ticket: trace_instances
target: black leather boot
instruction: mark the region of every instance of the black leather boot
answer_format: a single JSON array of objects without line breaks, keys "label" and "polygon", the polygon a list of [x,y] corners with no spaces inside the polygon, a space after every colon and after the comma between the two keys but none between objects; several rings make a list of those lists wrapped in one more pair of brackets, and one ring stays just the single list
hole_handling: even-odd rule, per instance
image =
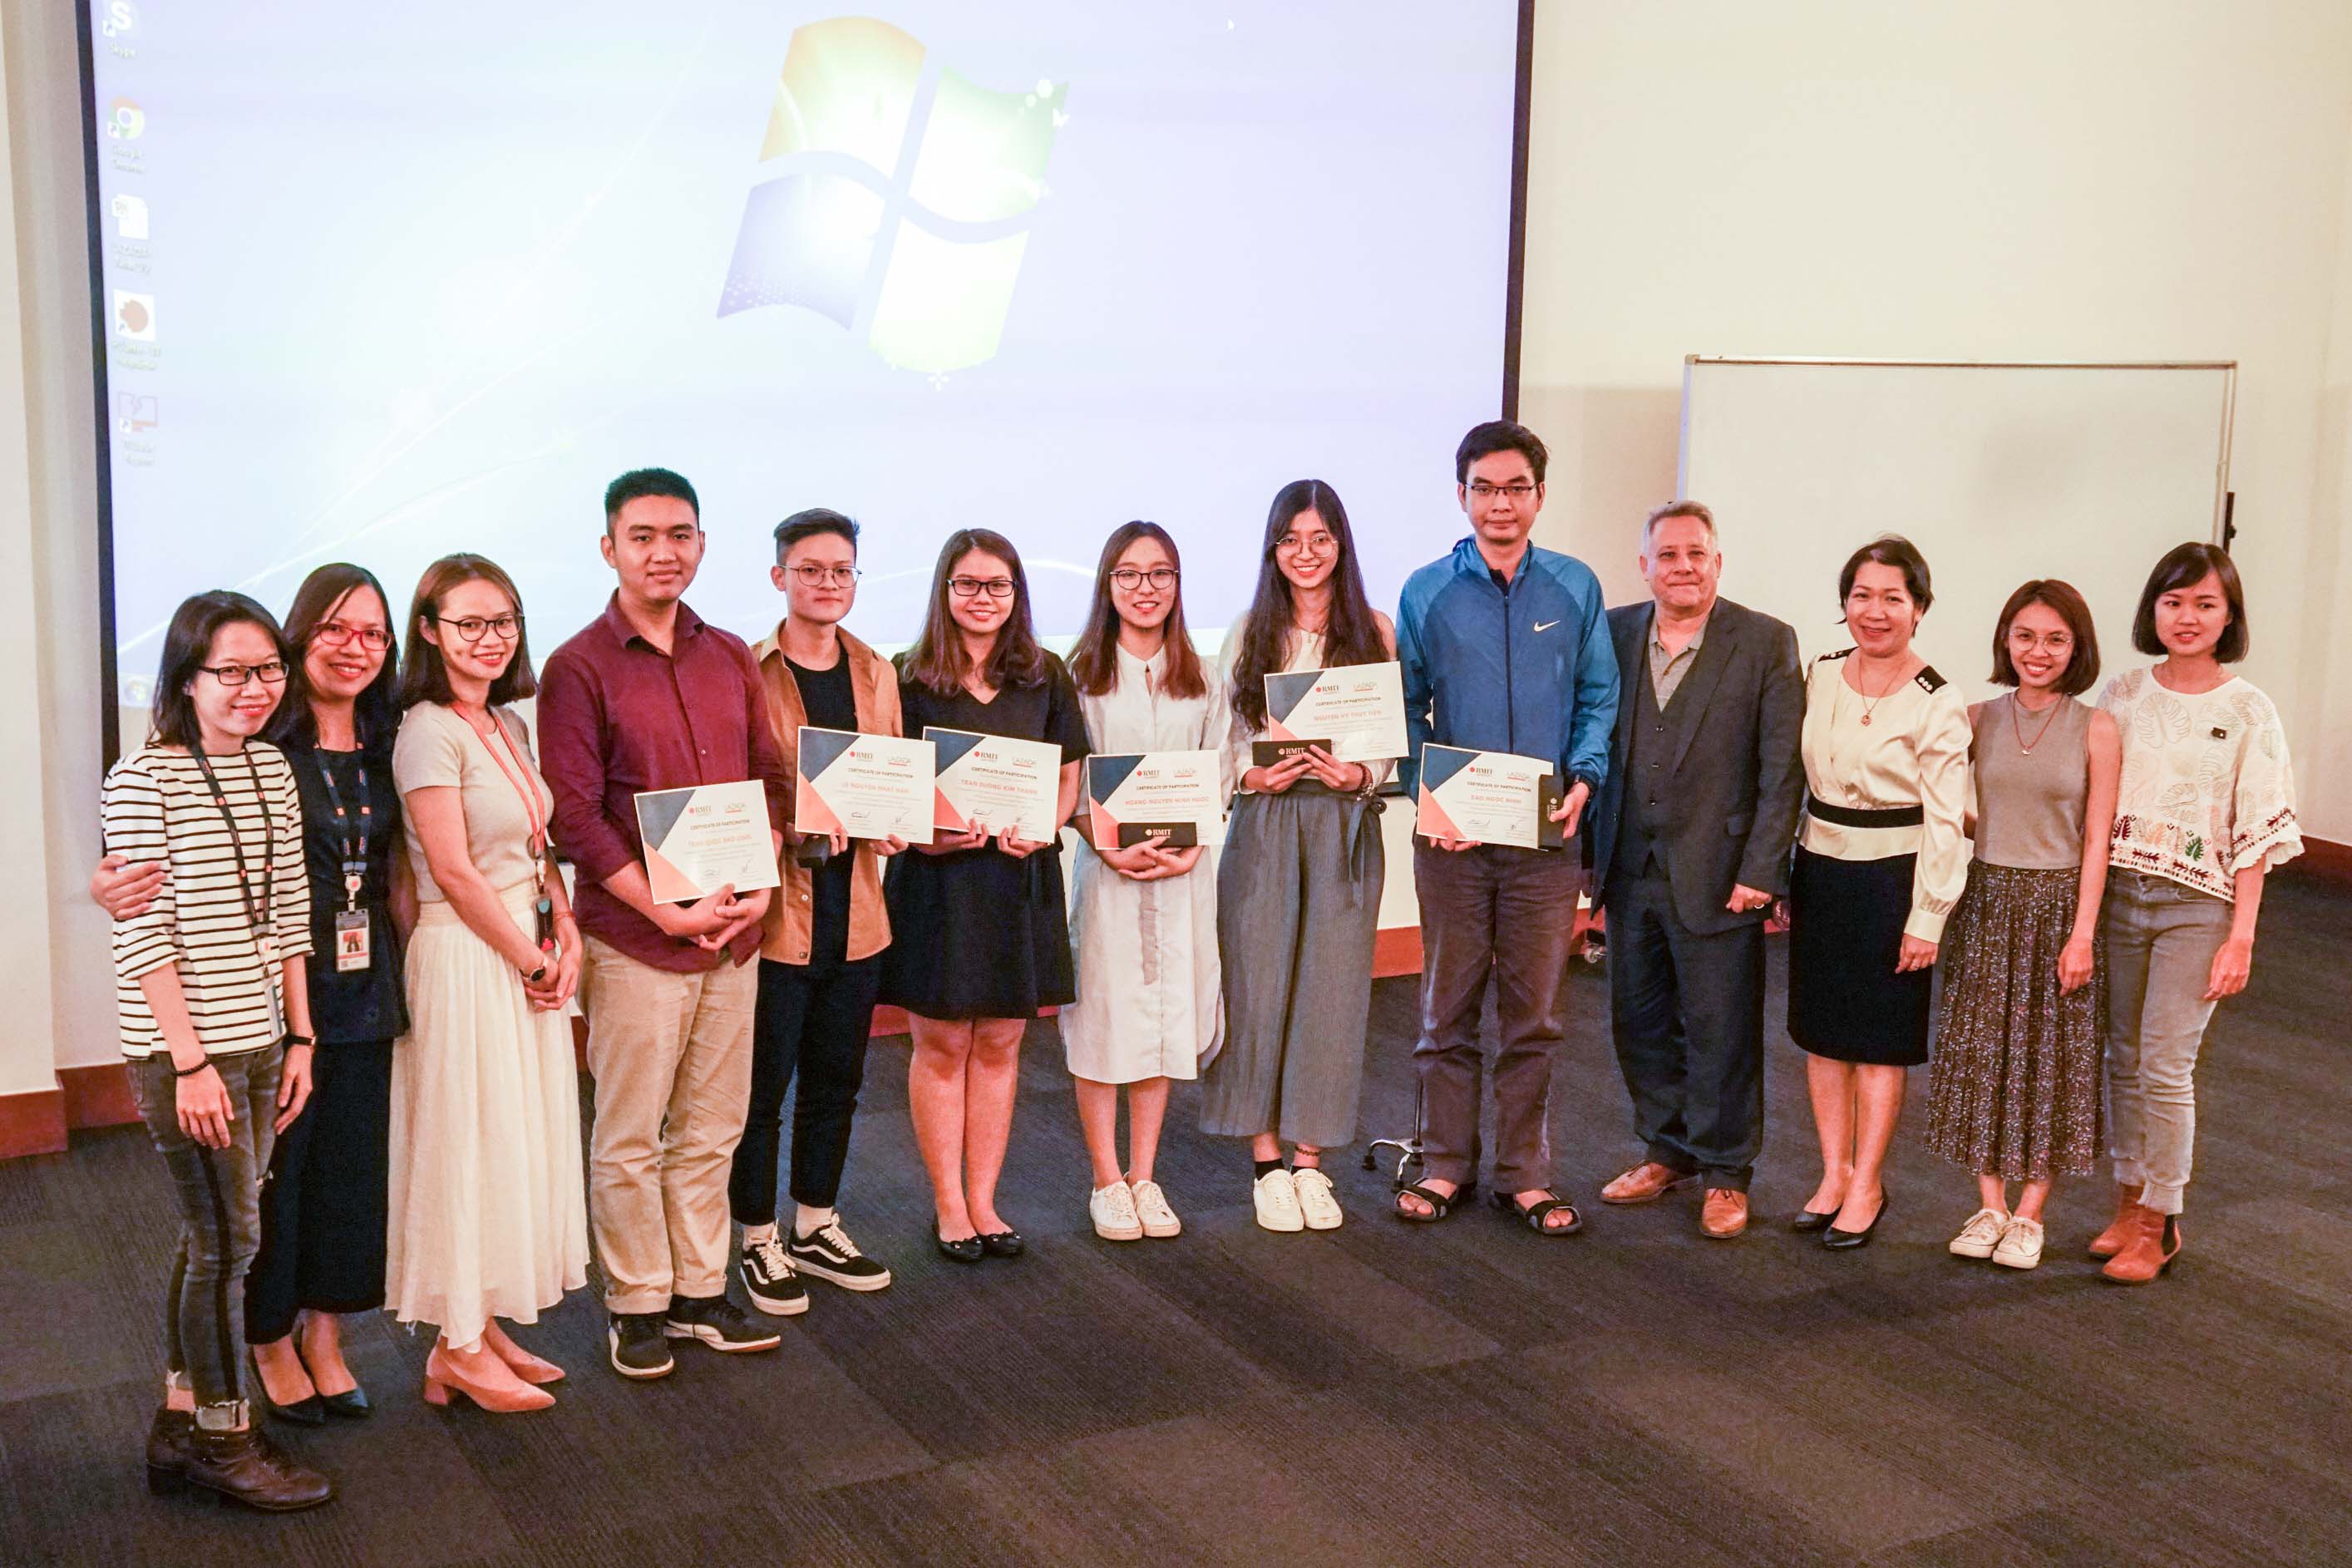
[{"label": "black leather boot", "polygon": [[162,1494],[177,1489],[183,1481],[194,1419],[191,1412],[173,1409],[167,1405],[158,1409],[147,1440],[145,1457],[149,1490]]},{"label": "black leather boot", "polygon": [[257,1510],[277,1512],[297,1511],[323,1504],[334,1495],[330,1479],[280,1452],[252,1425],[241,1430],[221,1431],[194,1426],[184,1474],[186,1482]]}]

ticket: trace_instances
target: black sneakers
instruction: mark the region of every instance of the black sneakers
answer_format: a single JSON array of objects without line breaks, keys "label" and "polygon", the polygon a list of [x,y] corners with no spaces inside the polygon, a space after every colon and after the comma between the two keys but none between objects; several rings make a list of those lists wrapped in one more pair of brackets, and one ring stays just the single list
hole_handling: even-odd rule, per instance
[{"label": "black sneakers", "polygon": [[666,1341],[663,1312],[612,1314],[607,1334],[613,1369],[626,1378],[646,1380],[666,1376],[674,1370],[675,1363]]},{"label": "black sneakers", "polygon": [[670,1339],[694,1339],[722,1352],[759,1352],[775,1348],[781,1343],[782,1334],[755,1323],[723,1294],[716,1297],[699,1299],[673,1296],[661,1332]]},{"label": "black sneakers", "polygon": [[846,1233],[836,1215],[807,1237],[795,1234],[787,1250],[792,1266],[801,1272],[853,1291],[872,1291],[885,1289],[893,1281],[889,1269],[864,1255]]},{"label": "black sneakers", "polygon": [[765,1314],[782,1317],[799,1315],[808,1310],[809,1299],[782,1243],[772,1234],[766,1240],[746,1243],[740,1255],[739,1275],[752,1306]]}]

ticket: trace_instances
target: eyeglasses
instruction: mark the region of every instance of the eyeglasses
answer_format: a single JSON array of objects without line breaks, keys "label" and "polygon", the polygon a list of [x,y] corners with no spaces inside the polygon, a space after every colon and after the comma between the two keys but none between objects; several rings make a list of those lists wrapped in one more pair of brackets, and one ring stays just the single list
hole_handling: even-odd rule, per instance
[{"label": "eyeglasses", "polygon": [[234,689],[244,688],[249,679],[258,679],[265,686],[275,686],[286,681],[289,668],[284,661],[273,659],[252,667],[233,664],[217,667],[197,667],[202,672],[213,675],[222,687]]},{"label": "eyeglasses", "polygon": [[973,598],[984,593],[991,598],[1004,599],[1012,597],[1015,590],[1015,584],[1008,577],[982,579],[962,576],[949,579],[950,591],[958,597]]},{"label": "eyeglasses", "polygon": [[513,642],[521,635],[524,618],[520,614],[509,614],[489,618],[469,616],[450,620],[434,615],[436,624],[455,631],[460,639],[468,644],[479,643],[486,634],[493,635],[500,641]]},{"label": "eyeglasses", "polygon": [[1467,489],[1472,497],[1483,500],[1500,495],[1514,502],[1523,501],[1531,497],[1538,487],[1533,483],[1517,482],[1502,485],[1495,485],[1483,480],[1470,482]]},{"label": "eyeglasses", "polygon": [[1339,544],[1335,537],[1327,533],[1303,536],[1294,533],[1286,533],[1276,542],[1276,551],[1294,554],[1316,556],[1338,553]]},{"label": "eyeglasses", "polygon": [[1177,569],[1164,566],[1147,570],[1127,567],[1114,569],[1109,574],[1111,582],[1121,591],[1134,594],[1147,582],[1153,590],[1165,591],[1175,585],[1180,574]]},{"label": "eyeglasses", "polygon": [[370,651],[383,651],[390,647],[392,639],[389,630],[377,626],[355,626],[330,620],[317,624],[312,632],[312,639],[345,647],[354,641]]},{"label": "eyeglasses", "polygon": [[801,563],[786,569],[803,584],[812,587],[825,585],[848,586],[854,584],[862,574],[855,566],[829,566],[814,563]]}]

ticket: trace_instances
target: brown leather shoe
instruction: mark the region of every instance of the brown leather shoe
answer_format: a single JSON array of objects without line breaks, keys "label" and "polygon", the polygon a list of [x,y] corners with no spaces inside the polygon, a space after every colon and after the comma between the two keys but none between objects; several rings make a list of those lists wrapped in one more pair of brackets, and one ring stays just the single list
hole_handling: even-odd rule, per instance
[{"label": "brown leather shoe", "polygon": [[2132,1231],[2131,1216],[2137,1208],[2144,1189],[2138,1185],[2119,1185],[2117,1189],[2117,1208],[2110,1225],[2090,1242],[2088,1251],[2094,1258],[2111,1258],[2122,1250]]},{"label": "brown leather shoe", "polygon": [[2132,1216],[2133,1227],[2124,1247],[2102,1269],[2103,1276],[2113,1282],[2137,1285],[2152,1281],[2178,1258],[2182,1243],[2178,1216],[2162,1215],[2142,1206],[2135,1205]]},{"label": "brown leather shoe", "polygon": [[213,1491],[226,1499],[263,1511],[292,1512],[318,1506],[331,1500],[334,1489],[328,1479],[280,1452],[253,1426],[238,1431],[214,1431],[198,1426],[192,1429],[188,1457],[182,1474],[185,1483]]},{"label": "brown leather shoe", "polygon": [[1713,1239],[1732,1239],[1742,1234],[1748,1226],[1749,1215],[1748,1196],[1745,1192],[1728,1189],[1709,1188],[1705,1194],[1701,1228],[1704,1235]]},{"label": "brown leather shoe", "polygon": [[1657,1161],[1644,1161],[1629,1169],[1605,1185],[1601,1194],[1602,1201],[1611,1205],[1628,1205],[1654,1202],[1669,1192],[1696,1179],[1694,1175],[1677,1172]]},{"label": "brown leather shoe", "polygon": [[159,1493],[175,1490],[182,1480],[187,1460],[194,1416],[191,1412],[173,1409],[167,1405],[157,1410],[147,1441],[145,1455],[149,1489]]}]

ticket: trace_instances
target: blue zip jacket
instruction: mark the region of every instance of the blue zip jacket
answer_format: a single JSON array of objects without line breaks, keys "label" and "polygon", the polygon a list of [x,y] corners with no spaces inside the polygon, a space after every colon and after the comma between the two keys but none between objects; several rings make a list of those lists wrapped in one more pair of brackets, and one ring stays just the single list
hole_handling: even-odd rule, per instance
[{"label": "blue zip jacket", "polygon": [[1497,586],[1473,538],[1464,538],[1448,556],[1417,570],[1403,587],[1396,626],[1410,746],[1400,777],[1409,794],[1416,790],[1420,752],[1424,742],[1547,758],[1559,767],[1564,787],[1579,776],[1589,782],[1595,801],[1605,780],[1621,682],[1600,584],[1589,567],[1570,556],[1531,546],[1507,589]]}]

